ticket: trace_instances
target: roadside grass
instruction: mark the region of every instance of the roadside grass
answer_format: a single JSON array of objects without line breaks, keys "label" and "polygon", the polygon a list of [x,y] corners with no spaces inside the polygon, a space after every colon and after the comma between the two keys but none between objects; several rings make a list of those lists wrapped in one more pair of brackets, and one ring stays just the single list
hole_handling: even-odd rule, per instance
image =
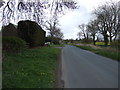
[{"label": "roadside grass", "polygon": [[55,72],[57,67],[57,63],[58,55],[60,54],[60,50],[59,48],[45,47],[41,47],[43,48],[39,48],[31,49],[27,50],[22,53],[16,54],[8,53],[5,55],[5,59],[3,61],[3,66],[2,71],[3,71],[2,76],[2,80],[3,86],[1,87],[6,88],[55,88],[56,86],[56,78]]},{"label": "roadside grass", "polygon": [[115,60],[120,61],[120,55],[119,57],[120,53],[119,51],[113,51],[105,49],[106,48],[101,49],[97,49],[90,46],[86,46],[74,45],[82,49],[91,51],[97,54],[110,58]]}]

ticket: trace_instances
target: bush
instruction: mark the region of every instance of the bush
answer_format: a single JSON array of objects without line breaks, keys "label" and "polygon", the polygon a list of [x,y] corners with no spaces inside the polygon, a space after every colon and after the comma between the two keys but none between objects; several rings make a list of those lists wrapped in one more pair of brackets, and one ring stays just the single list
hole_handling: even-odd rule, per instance
[{"label": "bush", "polygon": [[59,45],[61,44],[61,39],[60,38],[52,37],[46,37],[46,42],[50,42],[54,44]]},{"label": "bush", "polygon": [[20,38],[16,37],[3,37],[2,40],[2,47],[3,51],[8,52],[18,53],[21,52],[27,48],[26,43],[25,41]]},{"label": "bush", "polygon": [[57,38],[53,38],[53,44],[60,45],[60,40],[62,39]]},{"label": "bush", "polygon": [[85,38],[81,40],[81,43],[88,44],[92,43],[93,42],[92,39],[87,39]]}]

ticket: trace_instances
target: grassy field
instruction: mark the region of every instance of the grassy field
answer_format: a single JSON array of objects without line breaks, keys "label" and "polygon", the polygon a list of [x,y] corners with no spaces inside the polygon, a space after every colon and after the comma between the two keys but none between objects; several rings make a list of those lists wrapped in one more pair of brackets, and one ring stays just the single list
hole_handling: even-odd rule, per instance
[{"label": "grassy field", "polygon": [[74,45],[82,49],[88,50],[100,55],[110,58],[115,60],[120,61],[120,52],[107,50],[105,48],[101,49],[96,49],[90,46],[86,46]]},{"label": "grassy field", "polygon": [[[104,46],[106,44],[103,42],[96,42],[96,45],[100,45]],[[110,42],[107,44],[110,45]]]},{"label": "grassy field", "polygon": [[3,82],[3,88],[54,88],[56,83],[56,81],[55,76],[56,78],[55,71],[57,66],[57,62],[58,56],[60,53],[60,49],[58,48],[46,47],[42,47],[44,48],[40,48],[30,49],[22,53],[16,54],[11,54],[13,53],[6,54],[6,58],[3,61],[3,79],[2,84]]}]

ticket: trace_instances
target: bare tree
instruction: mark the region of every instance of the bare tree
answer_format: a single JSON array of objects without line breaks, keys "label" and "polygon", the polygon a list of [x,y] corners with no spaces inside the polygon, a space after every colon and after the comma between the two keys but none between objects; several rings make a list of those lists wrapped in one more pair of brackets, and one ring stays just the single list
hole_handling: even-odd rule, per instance
[{"label": "bare tree", "polygon": [[81,40],[82,38],[82,32],[81,31],[77,33],[78,39]]},{"label": "bare tree", "polygon": [[87,30],[90,34],[91,35],[93,40],[93,44],[95,45],[96,39],[95,41],[96,35],[98,32],[98,24],[97,20],[93,20],[95,21],[90,21],[88,25],[87,26]]},{"label": "bare tree", "polygon": [[116,39],[118,32],[118,28],[120,27],[119,22],[120,22],[119,19],[118,14],[119,16],[120,9],[120,5],[119,7],[118,3],[114,3],[112,2],[108,4],[106,4],[106,8],[104,8],[104,12],[106,13],[106,19],[107,17],[106,22],[106,26],[108,30],[110,42],[112,42],[112,41],[113,36],[115,40]]},{"label": "bare tree", "polygon": [[108,36],[107,31],[108,33],[107,20],[107,13],[104,11],[106,7],[106,5],[101,7],[100,7],[95,11],[96,17],[97,15],[97,20],[99,23],[98,24],[98,28],[101,33],[104,37],[105,46],[109,45],[108,44]]},{"label": "bare tree", "polygon": [[[115,39],[119,36],[120,30],[120,2],[116,3],[112,3],[111,8],[111,12],[112,10],[111,15],[113,12],[113,16],[109,17],[112,19],[111,22],[112,29],[113,33],[114,40],[117,40]],[[110,40],[112,40],[111,38]]]},{"label": "bare tree", "polygon": [[60,29],[61,28],[55,28],[55,30],[51,32],[49,32],[53,34],[53,37],[61,39],[63,38],[63,34]]},{"label": "bare tree", "polygon": [[[51,18],[51,19],[46,21],[46,25],[43,26],[47,29],[45,30],[49,30],[49,32],[54,32],[54,31],[58,25],[58,19],[54,17],[55,18]],[[53,34],[51,33],[52,38],[53,36]]]},{"label": "bare tree", "polygon": [[46,30],[49,30],[49,32],[51,39],[51,41],[52,43],[54,38],[58,38],[62,39],[63,38],[63,34],[60,29],[61,28],[58,28],[59,23],[58,22],[57,18],[54,18],[49,21],[46,21],[47,24],[45,26]]},{"label": "bare tree", "polygon": [[[94,12],[97,17],[97,19],[99,23],[98,25],[99,29],[99,30],[104,37],[105,46],[106,44],[107,46],[108,41],[110,40],[111,43],[114,37],[114,41],[118,35],[119,30],[120,26],[120,16],[119,18],[120,11],[120,4],[119,3],[115,3],[111,2],[109,3],[107,3],[101,6],[97,9],[94,11],[96,12]],[[109,36],[109,40],[108,38]]]},{"label": "bare tree", "polygon": [[80,34],[84,37],[82,38],[88,39],[89,37],[89,33],[87,32],[86,25],[84,24],[82,24],[78,26],[81,31],[80,30],[79,34],[82,33]]}]

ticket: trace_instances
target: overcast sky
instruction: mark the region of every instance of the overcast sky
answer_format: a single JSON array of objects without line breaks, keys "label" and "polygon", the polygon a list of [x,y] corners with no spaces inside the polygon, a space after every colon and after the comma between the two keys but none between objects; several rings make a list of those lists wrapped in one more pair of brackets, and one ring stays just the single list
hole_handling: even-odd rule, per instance
[{"label": "overcast sky", "polygon": [[[61,29],[64,34],[64,39],[72,39],[70,38],[74,39],[78,38],[77,34],[80,30],[78,29],[78,25],[83,24],[81,23],[87,24],[90,20],[94,19],[94,17],[92,13],[94,9],[98,7],[98,6],[103,4],[107,1],[108,3],[110,0],[78,0],[80,7],[79,9],[72,11],[67,12],[67,14],[63,16],[59,19],[60,21]],[[120,1],[120,0],[111,0],[113,1]]]}]

